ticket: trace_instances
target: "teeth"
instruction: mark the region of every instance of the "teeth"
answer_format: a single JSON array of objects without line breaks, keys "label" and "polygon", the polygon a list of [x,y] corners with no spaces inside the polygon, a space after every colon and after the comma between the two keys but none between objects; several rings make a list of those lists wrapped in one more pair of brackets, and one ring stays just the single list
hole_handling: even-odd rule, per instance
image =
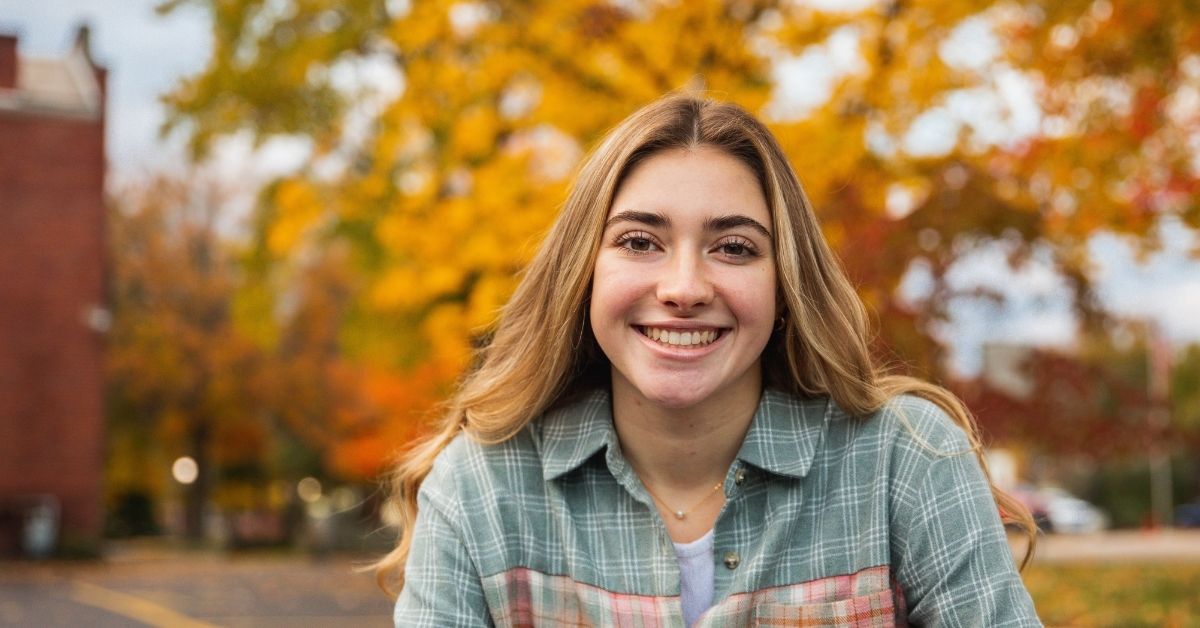
[{"label": "teeth", "polygon": [[642,331],[644,335],[658,342],[674,346],[701,346],[709,344],[717,338],[718,332],[714,330],[702,331],[688,331],[682,332],[657,328],[643,327]]}]

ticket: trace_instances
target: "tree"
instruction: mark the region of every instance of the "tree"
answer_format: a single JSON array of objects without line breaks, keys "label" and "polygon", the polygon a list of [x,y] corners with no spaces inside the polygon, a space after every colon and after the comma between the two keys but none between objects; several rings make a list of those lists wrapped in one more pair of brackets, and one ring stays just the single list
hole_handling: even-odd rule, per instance
[{"label": "tree", "polygon": [[[1153,225],[1167,217],[1200,227],[1194,170],[1200,22],[1192,2],[908,0],[863,3],[854,10],[827,13],[802,3],[761,0],[486,2],[335,0],[171,0],[163,11],[188,3],[204,7],[212,17],[215,49],[208,66],[167,95],[172,128],[185,128],[197,157],[218,137],[247,130],[260,140],[287,134],[310,138],[311,153],[305,167],[265,189],[253,235],[255,281],[274,286],[314,250],[342,249],[358,287],[338,321],[340,349],[350,361],[385,373],[432,372],[424,398],[432,399],[465,367],[471,343],[485,332],[563,196],[565,183],[584,148],[630,111],[669,90],[700,87],[766,115],[814,200],[828,236],[882,324],[879,350],[930,374],[940,371],[940,348],[928,332],[957,297],[943,278],[956,261],[978,248],[1006,241],[1015,267],[1042,250],[1073,287],[1073,301],[1087,327],[1105,322],[1089,285],[1087,239],[1102,229],[1133,235],[1147,249],[1155,247]],[[778,69],[808,53],[845,69],[831,80],[829,97],[806,110],[787,107]],[[895,296],[900,282],[914,268],[925,269],[934,288],[919,303],[904,303]],[[945,127],[954,141],[931,152],[911,144],[928,125]],[[264,300],[277,300],[288,288],[276,287]],[[417,407],[393,419],[412,423]],[[377,87],[390,81],[401,87],[391,93]]]},{"label": "tree", "polygon": [[[1173,455],[1184,455],[1200,447],[1200,417],[1197,413],[1195,376],[1200,352],[1195,344],[1170,355],[1168,390],[1157,392],[1153,381],[1154,343],[1161,342],[1142,324],[1123,321],[1120,328],[1128,346],[1116,345],[1108,335],[1086,333],[1071,353],[1050,349],[1029,349],[1012,374],[1025,383],[1021,386],[992,385],[987,376],[955,385],[958,393],[974,410],[985,433],[996,442],[1023,445],[1031,454],[1051,457],[1074,457],[1095,462],[1140,460],[1150,452],[1161,451]],[[1165,415],[1155,414],[1165,408]]]},{"label": "tree", "polygon": [[1171,405],[1172,421],[1192,434],[1197,447],[1200,447],[1200,344],[1191,344],[1177,354],[1171,369]]},{"label": "tree", "polygon": [[169,493],[171,462],[182,455],[195,459],[200,473],[184,490],[184,532],[191,538],[201,538],[206,509],[214,503],[229,511],[268,507],[271,480],[295,480],[308,475],[355,481],[375,476],[387,459],[387,443],[411,439],[414,422],[392,420],[433,404],[430,368],[416,369],[412,379],[348,362],[339,351],[340,321],[351,302],[353,283],[335,250],[326,250],[302,269],[281,309],[260,313],[262,286],[246,281],[245,252],[216,228],[227,202],[220,186],[197,173],[192,179],[159,178],[120,191],[110,215],[111,298],[115,320],[109,340],[109,493],[114,502],[132,495],[159,498]]},{"label": "tree", "polygon": [[974,409],[983,432],[992,443],[1015,447],[1030,456],[1028,467],[1037,481],[1070,484],[1111,515],[1113,524],[1120,527],[1170,522],[1172,506],[1196,498],[1196,452],[1200,447],[1200,422],[1197,415],[1195,377],[1199,352],[1196,345],[1172,352],[1145,323],[1124,321],[1118,334],[1125,344],[1115,344],[1110,336],[1085,335],[1071,355],[1052,350],[1029,350],[1013,372],[956,384],[956,391]]},{"label": "tree", "polygon": [[114,317],[108,348],[109,402],[109,492],[163,495],[172,459],[187,455],[196,461],[200,473],[185,491],[185,526],[188,537],[200,538],[206,509],[219,469],[259,461],[265,454],[268,428],[258,419],[263,403],[264,356],[230,324],[230,298],[237,280],[232,258],[220,242],[214,226],[221,200],[210,189],[161,178],[119,196],[109,221],[112,268],[111,299]]},{"label": "tree", "polygon": [[994,442],[1023,445],[1025,450],[1040,456],[1076,456],[1095,462],[1144,454],[1152,443],[1157,443],[1163,436],[1148,429],[1147,415],[1151,407],[1144,380],[1132,380],[1108,363],[1043,349],[1031,350],[1023,366],[1023,375],[1031,384],[1028,394],[1015,397],[1005,391],[990,387],[984,382],[961,386],[958,392],[976,413],[982,429]]}]

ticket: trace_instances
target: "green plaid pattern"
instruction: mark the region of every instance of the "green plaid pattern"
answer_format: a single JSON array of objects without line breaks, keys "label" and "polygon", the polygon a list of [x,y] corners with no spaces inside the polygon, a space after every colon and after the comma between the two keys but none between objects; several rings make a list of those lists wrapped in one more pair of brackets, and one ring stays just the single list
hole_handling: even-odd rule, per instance
[{"label": "green plaid pattern", "polygon": [[[715,603],[695,625],[706,628],[757,625],[850,626],[1040,626],[1033,605],[1017,574],[990,491],[962,431],[931,403],[911,397],[898,398],[871,417],[851,418],[825,398],[802,399],[768,389],[764,394],[742,447],[723,484],[727,502],[715,525]],[[403,590],[394,609],[396,626],[683,626],[677,556],[652,500],[622,455],[612,423],[609,394],[597,391],[577,402],[547,413],[508,442],[485,446],[460,436],[440,455],[419,493],[420,507]]]}]

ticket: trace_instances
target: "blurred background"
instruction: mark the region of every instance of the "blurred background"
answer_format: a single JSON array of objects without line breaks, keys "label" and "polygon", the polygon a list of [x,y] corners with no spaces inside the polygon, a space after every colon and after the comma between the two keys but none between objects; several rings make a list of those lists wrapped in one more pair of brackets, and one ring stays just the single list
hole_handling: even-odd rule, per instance
[{"label": "blurred background", "polygon": [[879,328],[876,351],[895,368],[943,383],[968,401],[984,433],[994,477],[1031,506],[1044,530],[1039,559],[1024,573],[1045,622],[1054,625],[1200,626],[1200,201],[1200,7],[1189,0],[776,0],[407,1],[403,0],[129,0],[101,5],[83,0],[0,0],[0,623],[131,621],[154,625],[250,625],[340,622],[386,625],[389,602],[352,565],[389,548],[396,537],[381,480],[396,452],[426,430],[558,210],[580,158],[607,129],[638,107],[673,89],[701,90],[759,113],[777,134]]}]

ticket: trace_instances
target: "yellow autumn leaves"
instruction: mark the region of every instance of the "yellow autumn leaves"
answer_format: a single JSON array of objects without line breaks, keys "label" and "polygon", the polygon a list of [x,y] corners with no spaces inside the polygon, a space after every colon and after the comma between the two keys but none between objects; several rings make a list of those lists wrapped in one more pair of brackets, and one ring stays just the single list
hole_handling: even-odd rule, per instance
[{"label": "yellow autumn leaves", "polygon": [[[288,308],[277,307],[335,247],[345,255],[349,305],[336,316],[337,358],[423,383],[431,400],[442,394],[469,362],[471,347],[486,333],[565,196],[567,182],[590,144],[629,112],[670,90],[691,89],[768,115],[783,97],[781,61],[840,46],[839,72],[801,77],[801,92],[828,93],[800,117],[767,118],[805,185],[829,237],[880,320],[884,344],[903,348],[921,367],[937,369],[928,328],[944,311],[944,301],[913,312],[895,294],[911,263],[937,269],[936,277],[975,244],[1013,236],[1046,248],[1072,277],[1086,277],[1086,237],[1105,228],[1143,236],[1160,216],[1177,215],[1190,224],[1200,224],[1200,205],[1184,202],[1196,179],[1179,155],[1197,125],[1186,128],[1166,114],[1171,95],[1188,87],[1187,58],[1195,58],[1200,29],[1183,0],[1153,3],[1035,1],[1019,4],[959,0],[859,3],[843,11],[772,0],[604,1],[600,0],[348,2],[310,0],[279,16],[262,0],[195,0],[212,12],[218,47],[209,66],[167,99],[199,145],[231,130],[249,130],[259,139],[287,133],[312,138],[313,154],[299,170],[266,188],[251,238],[260,267],[235,303],[239,325],[260,337],[279,336]],[[1004,109],[951,113],[948,103],[964,90],[995,91],[1000,71],[1020,76],[1047,130],[1054,116],[1074,115],[1063,133],[1041,132],[990,144],[975,136],[975,125],[1004,124]],[[404,89],[368,110],[333,84],[339,67],[365,57],[394,64]],[[912,155],[901,145],[917,119],[933,110],[955,118],[944,153]],[[1135,95],[1128,109],[1077,98],[1100,84]],[[956,37],[993,50],[981,63],[962,63],[947,42]],[[409,426],[428,408],[415,403],[387,420]],[[1070,47],[1055,44],[1066,28],[1078,35]],[[313,46],[288,38],[309,31]],[[376,451],[359,436],[355,452]],[[1023,53],[1054,48],[1053,58]],[[1163,77],[1164,85],[1148,85],[1146,77]],[[907,207],[892,202],[907,193]],[[864,241],[877,248],[862,256]]]}]

